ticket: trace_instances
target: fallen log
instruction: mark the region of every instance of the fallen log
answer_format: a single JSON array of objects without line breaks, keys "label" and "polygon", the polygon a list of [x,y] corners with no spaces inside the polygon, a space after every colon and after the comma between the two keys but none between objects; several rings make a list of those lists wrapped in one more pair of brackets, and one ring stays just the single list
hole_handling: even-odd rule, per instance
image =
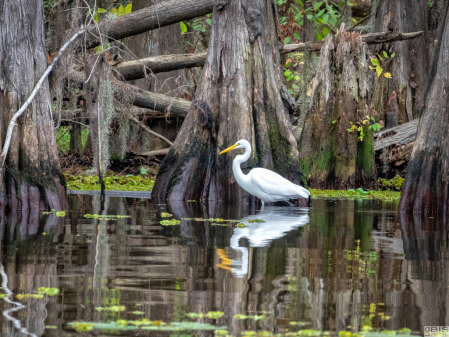
[{"label": "fallen log", "polygon": [[417,131],[419,119],[415,119],[411,121],[389,129],[384,130],[378,133],[374,133],[374,150],[379,151],[385,148],[392,146],[397,146],[406,145],[412,143],[416,138]]},{"label": "fallen log", "polygon": [[404,176],[407,165],[412,153],[414,142],[416,138],[419,119],[416,119],[395,127],[384,130],[374,134],[374,147],[379,175],[391,178],[399,174],[399,175]]},{"label": "fallen log", "polygon": [[166,148],[164,149],[149,151],[137,154],[140,156],[158,156],[167,155],[170,149],[171,148]]},{"label": "fallen log", "polygon": [[[147,91],[145,91],[137,87],[117,80],[111,82],[117,91],[129,93],[133,99],[132,104],[138,107],[157,111],[172,115],[175,115],[181,117],[185,117],[190,108],[191,102],[184,99],[176,98],[161,94],[154,93]],[[83,73],[82,73],[73,69],[69,73],[69,78],[76,83],[78,87],[82,87],[84,80]]]},{"label": "fallen log", "polygon": [[157,73],[170,71],[187,68],[200,67],[204,65],[207,53],[202,53],[158,56],[123,62],[117,65],[114,69],[126,80],[133,80],[143,78],[145,74],[150,72],[155,74]]},{"label": "fallen log", "polygon": [[139,34],[155,29],[208,14],[212,12],[214,4],[214,0],[164,0],[158,4],[141,9],[126,15],[121,16],[110,21],[106,20],[98,25],[101,27],[94,25],[88,30],[86,44],[88,48],[92,48],[101,44],[98,34],[99,30],[105,34],[109,41],[119,40],[131,36]]},{"label": "fallen log", "polygon": [[[123,62],[114,67],[125,80],[133,80],[143,78],[151,70],[152,73],[157,73],[164,72],[186,68],[199,67],[204,65],[207,53],[202,53],[158,56]],[[368,44],[372,44],[396,41],[412,39],[417,37],[423,34],[423,32],[403,33],[385,32],[362,35],[362,37]],[[305,51],[306,47],[311,51],[319,52],[324,42],[307,43],[280,45],[279,48],[282,54],[293,52],[298,52]],[[146,73],[145,69],[149,70]]]}]

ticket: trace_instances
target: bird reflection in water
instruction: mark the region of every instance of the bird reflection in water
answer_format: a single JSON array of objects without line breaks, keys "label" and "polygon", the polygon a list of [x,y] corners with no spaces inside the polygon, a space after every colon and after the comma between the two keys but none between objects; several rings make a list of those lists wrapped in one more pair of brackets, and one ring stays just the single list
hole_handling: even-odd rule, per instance
[{"label": "bird reflection in water", "polygon": [[[232,271],[235,276],[239,278],[243,277],[248,273],[249,257],[249,252],[248,248],[239,246],[240,239],[246,238],[249,242],[249,247],[264,247],[274,240],[282,237],[291,231],[309,223],[309,219],[308,210],[299,208],[272,206],[268,206],[261,210],[258,214],[246,217],[239,221],[248,227],[242,228],[234,227],[234,232],[230,240],[230,247],[234,250],[241,253],[241,258],[230,260],[224,251],[218,252],[221,262],[218,266],[223,269]],[[258,219],[263,220],[263,223],[253,222],[251,223],[247,220],[255,220]]]}]

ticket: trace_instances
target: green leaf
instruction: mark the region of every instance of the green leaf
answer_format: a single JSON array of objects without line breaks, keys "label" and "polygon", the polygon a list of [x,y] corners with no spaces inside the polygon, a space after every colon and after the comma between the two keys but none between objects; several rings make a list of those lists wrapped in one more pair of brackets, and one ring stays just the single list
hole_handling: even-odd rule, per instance
[{"label": "green leaf", "polygon": [[299,89],[299,86],[295,84],[292,84],[292,88],[295,89]]},{"label": "green leaf", "polygon": [[103,8],[98,8],[96,12],[99,13],[107,13],[107,10]]},{"label": "green leaf", "polygon": [[140,169],[140,174],[143,175],[147,175],[148,174],[148,170],[146,168],[142,167]]},{"label": "green leaf", "polygon": [[130,14],[132,11],[132,3],[128,4],[125,8],[125,14]]},{"label": "green leaf", "polygon": [[379,61],[376,59],[371,59],[371,63],[375,66],[378,66],[379,65]]},{"label": "green leaf", "polygon": [[289,76],[291,75],[291,71],[287,70],[284,72],[284,75],[288,77]]},{"label": "green leaf", "polygon": [[118,11],[117,8],[112,8],[111,12],[109,12],[113,15],[117,16],[118,15]]},{"label": "green leaf", "polygon": [[395,54],[394,51],[390,56],[390,58],[394,58]]},{"label": "green leaf", "polygon": [[383,61],[383,59],[379,54],[378,52],[377,54],[378,56],[381,61]]},{"label": "green leaf", "polygon": [[[323,14],[322,21],[322,23],[324,24],[328,24],[327,23],[329,20],[329,15],[327,12],[324,16]],[[329,33],[329,32],[328,28],[325,27],[324,29],[323,27],[323,32],[324,30],[325,29],[327,30],[327,34],[326,35],[330,34]]]},{"label": "green leaf", "polygon": [[321,2],[316,2],[314,5],[314,9],[317,10],[320,8],[323,2],[324,1],[319,1]]},{"label": "green leaf", "polygon": [[288,44],[290,41],[290,37],[286,37],[284,40],[284,44]]},{"label": "green leaf", "polygon": [[212,20],[208,18],[209,19],[206,19],[207,24],[211,25],[212,21]]},{"label": "green leaf", "polygon": [[385,58],[389,58],[387,52],[385,51],[383,51],[383,54]]},{"label": "green leaf", "polygon": [[304,7],[304,5],[302,1],[300,0],[295,0],[297,3],[303,7]]},{"label": "green leaf", "polygon": [[324,35],[320,33],[317,35],[317,40],[322,40],[324,37]]},{"label": "green leaf", "polygon": [[325,10],[326,9],[323,9],[321,10],[317,13],[318,18],[319,17],[320,17],[324,14]]},{"label": "green leaf", "polygon": [[300,35],[296,32],[295,31],[293,35],[297,40],[301,40]]},{"label": "green leaf", "polygon": [[[329,33],[329,29],[326,27],[324,27],[323,29],[323,33],[326,37]],[[323,24],[324,22],[324,15],[323,17]]]},{"label": "green leaf", "polygon": [[180,23],[181,33],[184,34],[188,31],[188,29],[185,23],[181,21]]},{"label": "green leaf", "polygon": [[119,17],[125,14],[126,14],[125,6],[124,8],[121,4],[118,9],[118,15]]},{"label": "green leaf", "polygon": [[93,16],[95,21],[98,22],[98,14],[94,14],[94,16]]},{"label": "green leaf", "polygon": [[312,20],[313,17],[314,16],[309,14],[306,16],[308,20]]}]

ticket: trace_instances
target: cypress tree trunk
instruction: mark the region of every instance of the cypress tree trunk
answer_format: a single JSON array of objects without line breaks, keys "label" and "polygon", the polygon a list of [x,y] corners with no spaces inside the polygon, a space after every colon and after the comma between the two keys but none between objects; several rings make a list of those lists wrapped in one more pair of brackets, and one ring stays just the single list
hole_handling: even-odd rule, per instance
[{"label": "cypress tree trunk", "polygon": [[[21,210],[50,208],[62,210],[65,206],[65,179],[61,172],[56,149],[56,144],[51,109],[51,101],[48,81],[46,80],[29,107],[20,118],[13,134],[6,164],[6,172],[1,191],[10,207],[16,207],[21,204]],[[0,49],[1,70],[0,75],[0,140],[3,142],[10,119],[13,115],[27,99],[34,86],[47,67],[45,43],[43,6],[41,1],[31,0],[21,1],[2,1],[0,5],[0,32],[1,36]]]},{"label": "cypress tree trunk", "polygon": [[443,213],[449,212],[449,173],[448,169],[449,151],[449,71],[449,22],[448,5],[446,5],[446,11],[440,36],[438,37],[439,45],[435,53],[435,59],[430,78],[425,103],[419,125],[418,132],[409,164],[402,192],[402,196],[399,210],[408,212]]},{"label": "cypress tree trunk", "polygon": [[300,141],[300,155],[301,171],[308,179],[310,187],[323,189],[374,188],[376,175],[373,132],[365,125],[363,130],[365,134],[363,140],[359,140],[360,133],[348,131],[352,124],[356,125],[371,115],[369,107],[370,103],[370,77],[372,73],[367,66],[370,56],[368,48],[358,33],[350,33],[343,31],[339,31],[336,38],[330,35],[326,39],[325,43],[322,47],[311,99],[311,108],[305,119],[304,127]]},{"label": "cypress tree trunk", "polygon": [[[390,97],[393,91],[397,92],[398,120],[404,123],[418,117],[423,104],[428,77],[428,71],[430,67],[430,45],[434,41],[428,33],[429,8],[428,1],[416,0],[385,0],[379,2],[375,17],[375,31],[411,32],[424,31],[423,35],[415,39],[379,44],[374,48],[375,52],[380,54],[384,61],[380,61],[383,71],[392,73],[392,78],[388,79],[382,76],[376,80],[374,99],[374,110],[379,111],[379,118],[388,122],[388,118],[385,114]],[[393,51],[396,55],[392,60],[384,58],[383,51],[387,51],[389,56]]]},{"label": "cypress tree trunk", "polygon": [[218,156],[219,151],[243,138],[252,144],[253,151],[251,157],[245,166],[249,168],[259,166],[274,170],[290,180],[298,181],[298,157],[297,144],[292,132],[288,114],[280,95],[281,77],[275,14],[276,8],[272,0],[233,0],[231,1],[219,1],[214,8],[209,47],[201,81],[196,92],[194,101],[175,142],[161,166],[153,192],[156,198],[173,200],[204,199],[238,202],[254,200],[236,182],[232,172],[232,161],[236,151],[229,154]]}]

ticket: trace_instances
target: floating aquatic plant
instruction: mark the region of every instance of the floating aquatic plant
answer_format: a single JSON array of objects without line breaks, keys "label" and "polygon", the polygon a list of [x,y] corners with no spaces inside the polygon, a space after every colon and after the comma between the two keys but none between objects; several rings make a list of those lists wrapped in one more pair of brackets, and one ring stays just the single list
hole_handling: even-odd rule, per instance
[{"label": "floating aquatic plant", "polygon": [[164,220],[160,221],[160,224],[164,226],[173,226],[178,225],[182,222],[179,220],[173,219],[171,220]]},{"label": "floating aquatic plant", "polygon": [[240,228],[242,228],[249,227],[247,226],[243,223],[239,223],[235,225],[237,226],[235,227]]},{"label": "floating aquatic plant", "polygon": [[249,219],[248,222],[251,223],[264,223],[265,221],[261,219]]},{"label": "floating aquatic plant", "polygon": [[95,310],[99,311],[103,311],[120,312],[125,311],[125,306],[120,306],[116,305],[118,306],[104,307],[99,307],[95,308]]},{"label": "floating aquatic plant", "polygon": [[401,192],[385,191],[365,191],[361,188],[356,190],[352,189],[346,191],[344,190],[325,190],[309,189],[312,199],[322,198],[345,199],[378,199],[388,201],[399,201],[401,196]]},{"label": "floating aquatic plant", "polygon": [[162,212],[161,215],[161,217],[171,217],[174,215],[166,212]]},{"label": "floating aquatic plant", "polygon": [[49,296],[54,296],[59,294],[59,289],[57,288],[39,287],[38,290],[38,294],[47,294]]}]

